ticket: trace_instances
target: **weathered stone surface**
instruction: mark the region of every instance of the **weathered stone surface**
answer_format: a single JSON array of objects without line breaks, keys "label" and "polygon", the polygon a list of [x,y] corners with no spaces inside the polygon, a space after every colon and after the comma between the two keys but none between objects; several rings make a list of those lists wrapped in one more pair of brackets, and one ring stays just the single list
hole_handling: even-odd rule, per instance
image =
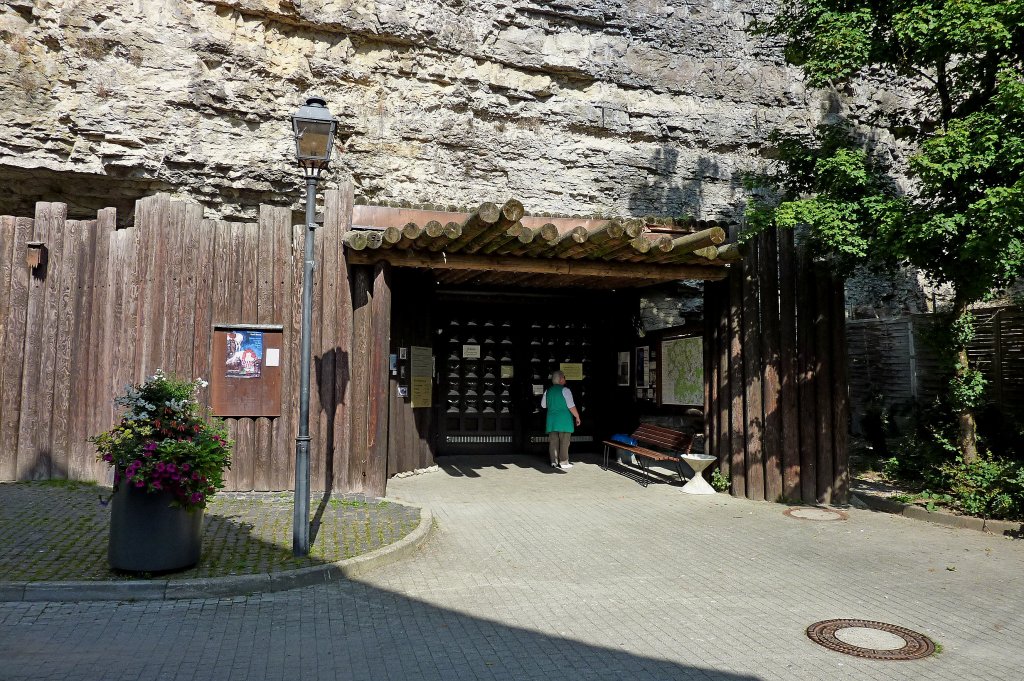
[{"label": "weathered stone surface", "polygon": [[453,0],[157,0],[13,0],[0,7],[0,187],[0,212],[29,214],[32,200],[61,198],[70,202],[72,214],[115,203],[128,212],[133,198],[159,190],[196,198],[215,215],[252,218],[257,202],[298,205],[299,179],[292,163],[289,117],[307,91],[321,92],[341,122],[343,141],[334,176],[352,174],[358,195],[372,201],[399,200],[464,205],[516,196],[533,212],[737,216],[744,202],[739,174],[763,164],[764,134],[774,127],[806,131],[840,105],[805,88],[797,71],[784,65],[779,49],[744,31],[763,0],[672,3],[655,0],[486,0],[470,3]]}]

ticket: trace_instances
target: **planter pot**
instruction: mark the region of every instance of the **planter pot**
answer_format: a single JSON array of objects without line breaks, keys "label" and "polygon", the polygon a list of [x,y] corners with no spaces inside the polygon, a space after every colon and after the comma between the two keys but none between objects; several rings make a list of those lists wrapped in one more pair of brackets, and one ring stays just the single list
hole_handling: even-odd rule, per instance
[{"label": "planter pot", "polygon": [[185,569],[196,565],[200,556],[203,509],[191,511],[170,505],[175,497],[169,492],[150,493],[123,483],[113,495],[108,550],[108,560],[112,569],[129,572],[166,572]]}]

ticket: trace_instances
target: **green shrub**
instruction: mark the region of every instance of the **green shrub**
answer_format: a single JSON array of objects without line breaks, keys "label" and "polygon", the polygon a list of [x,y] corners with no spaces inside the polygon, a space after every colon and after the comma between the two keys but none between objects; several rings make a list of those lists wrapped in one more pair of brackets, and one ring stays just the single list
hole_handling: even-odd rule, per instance
[{"label": "green shrub", "polygon": [[731,485],[729,480],[717,468],[713,470],[710,481],[711,486],[718,492],[722,492],[728,490]]},{"label": "green shrub", "polygon": [[986,454],[967,464],[959,456],[954,463],[942,465],[942,471],[948,481],[948,488],[957,508],[965,513],[986,518],[1024,518],[1024,468],[1016,462],[998,458]]}]

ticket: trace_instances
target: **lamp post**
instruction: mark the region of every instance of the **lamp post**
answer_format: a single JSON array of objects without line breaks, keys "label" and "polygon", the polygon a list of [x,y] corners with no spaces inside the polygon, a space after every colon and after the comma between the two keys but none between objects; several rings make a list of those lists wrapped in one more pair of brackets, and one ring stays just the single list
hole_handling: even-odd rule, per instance
[{"label": "lamp post", "polygon": [[314,255],[315,213],[316,189],[319,178],[328,169],[337,122],[327,109],[325,100],[315,95],[307,98],[306,103],[291,117],[298,163],[304,172],[306,189],[306,228],[302,293],[301,346],[299,423],[296,441],[295,489],[293,523],[293,555],[307,556],[310,548],[309,530],[310,484],[309,463],[310,459],[309,410]]}]

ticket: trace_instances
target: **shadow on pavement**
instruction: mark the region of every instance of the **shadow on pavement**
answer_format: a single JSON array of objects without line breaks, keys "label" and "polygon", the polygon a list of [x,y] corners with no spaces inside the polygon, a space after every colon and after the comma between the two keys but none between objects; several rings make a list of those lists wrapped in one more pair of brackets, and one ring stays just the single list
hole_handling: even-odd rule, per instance
[{"label": "shadow on pavement", "polygon": [[[0,658],[4,658],[5,680],[56,678],[66,669],[87,678],[115,681],[140,678],[181,679],[405,679],[449,681],[464,679],[644,679],[700,679],[704,681],[756,681],[757,677],[649,657],[613,647],[582,642],[554,631],[580,629],[571,603],[553,603],[544,611],[543,631],[503,623],[463,613],[358,582],[342,581],[333,584],[232,601],[205,601],[217,607],[197,607],[197,601],[160,604],[92,603],[42,605],[33,626],[17,626],[16,604],[0,604]],[[492,605],[496,617],[521,617],[512,599]],[[643,633],[624,630],[612,634],[625,645],[642,647]],[[189,660],[205,660],[200,669],[182,663],[181,651],[187,648]],[[112,660],[109,651],[131,651]],[[693,656],[694,643],[680,642]],[[673,627],[684,631],[689,623],[679,621]],[[102,650],[96,650],[96,640],[103,640]],[[592,632],[607,639],[609,632]]]}]

